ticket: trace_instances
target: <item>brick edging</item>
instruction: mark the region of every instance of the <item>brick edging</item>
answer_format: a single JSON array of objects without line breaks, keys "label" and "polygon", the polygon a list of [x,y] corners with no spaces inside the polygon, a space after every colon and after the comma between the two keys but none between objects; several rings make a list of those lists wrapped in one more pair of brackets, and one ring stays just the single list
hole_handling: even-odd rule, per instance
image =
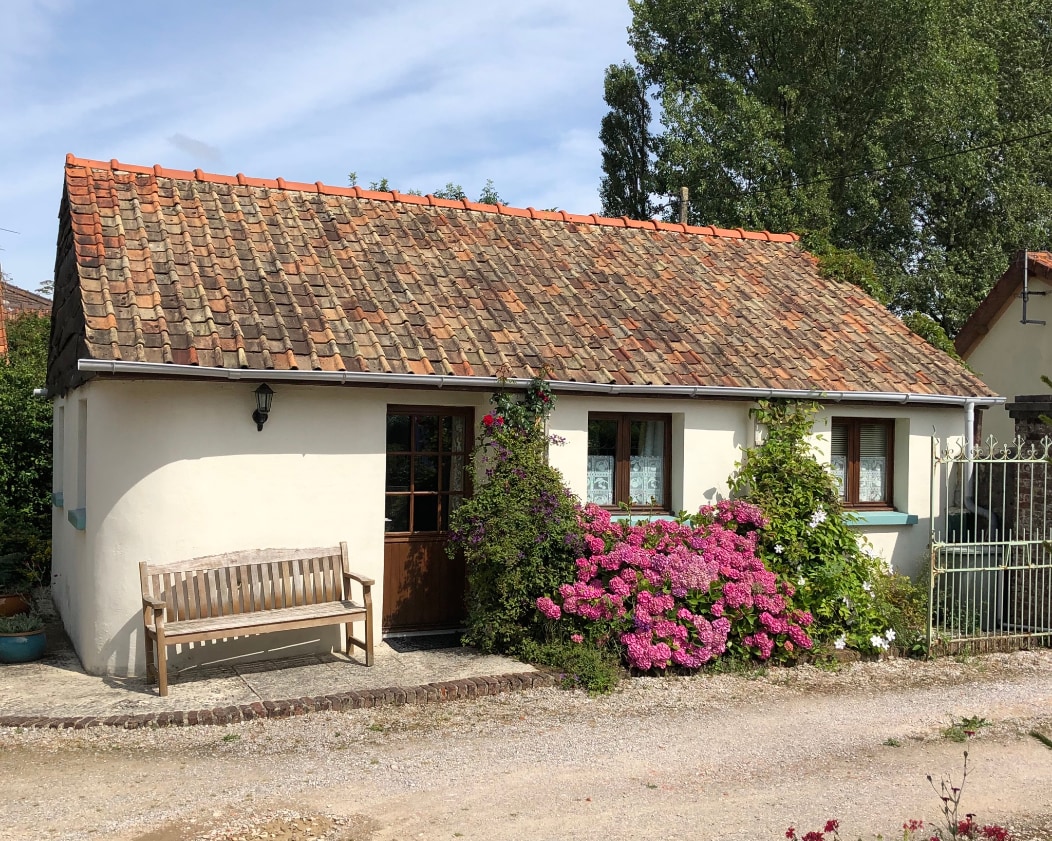
[{"label": "brick edging", "polygon": [[481,697],[526,689],[552,687],[556,682],[553,674],[544,670],[436,682],[412,687],[390,687],[367,690],[348,691],[319,696],[216,707],[209,709],[101,716],[0,716],[0,727],[75,729],[103,726],[131,729],[172,726],[221,725],[267,718],[286,718],[318,711],[334,711],[343,712],[356,709],[413,704],[420,705]]}]

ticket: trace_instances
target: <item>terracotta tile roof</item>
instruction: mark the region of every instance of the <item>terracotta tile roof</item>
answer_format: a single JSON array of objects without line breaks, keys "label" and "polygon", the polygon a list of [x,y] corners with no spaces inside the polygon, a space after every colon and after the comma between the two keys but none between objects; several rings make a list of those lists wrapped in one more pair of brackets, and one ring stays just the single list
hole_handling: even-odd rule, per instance
[{"label": "terracotta tile roof", "polygon": [[604,218],[345,188],[88,161],[68,157],[56,270],[56,326],[49,388],[58,393],[76,383],[76,358],[174,363],[233,368],[525,377],[547,370],[553,380],[641,385],[660,384],[989,396],[985,386],[952,360],[928,346],[858,288],[825,280],[792,235]]},{"label": "terracotta tile roof", "polygon": [[[962,357],[966,359],[989,329],[1011,303],[1021,292],[1023,280],[1023,252],[1019,252],[1013,260],[1009,268],[998,280],[955,337],[955,348]],[[1042,279],[1047,282],[1052,282],[1052,252],[1025,252],[1029,277]]]}]

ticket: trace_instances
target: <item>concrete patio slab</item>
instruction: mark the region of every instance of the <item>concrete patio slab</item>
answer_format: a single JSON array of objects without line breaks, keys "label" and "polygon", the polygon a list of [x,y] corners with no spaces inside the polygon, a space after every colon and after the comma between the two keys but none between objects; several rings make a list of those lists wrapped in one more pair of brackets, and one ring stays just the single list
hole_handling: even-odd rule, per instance
[{"label": "concrete patio slab", "polygon": [[363,660],[340,654],[306,656],[252,663],[235,663],[170,673],[169,696],[159,697],[156,686],[139,677],[96,676],[85,673],[60,623],[53,619],[47,627],[48,647],[43,659],[32,663],[0,665],[0,726],[84,727],[102,724],[129,727],[208,723],[297,714],[316,709],[345,709],[397,703],[421,703],[490,694],[525,687],[551,685],[553,677],[515,659],[483,654],[469,647],[415,647],[397,639],[376,645],[373,667],[366,667]]}]

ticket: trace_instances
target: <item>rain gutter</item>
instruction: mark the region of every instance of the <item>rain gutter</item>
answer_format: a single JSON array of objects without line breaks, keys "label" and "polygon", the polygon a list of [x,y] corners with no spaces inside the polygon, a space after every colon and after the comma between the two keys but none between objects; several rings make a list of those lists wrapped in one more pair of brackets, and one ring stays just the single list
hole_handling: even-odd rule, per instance
[{"label": "rain gutter", "polygon": [[[369,386],[399,386],[462,389],[525,388],[531,379],[426,374],[422,375],[364,372],[237,369],[126,361],[79,359],[78,372],[147,377],[181,377],[253,382],[289,382],[303,384],[331,384]],[[908,393],[839,391],[711,386],[650,385],[609,384],[553,380],[548,382],[553,391],[567,393],[678,398],[771,399],[799,399],[826,402],[851,402],[874,403],[987,407],[1004,403],[1006,398]]]}]

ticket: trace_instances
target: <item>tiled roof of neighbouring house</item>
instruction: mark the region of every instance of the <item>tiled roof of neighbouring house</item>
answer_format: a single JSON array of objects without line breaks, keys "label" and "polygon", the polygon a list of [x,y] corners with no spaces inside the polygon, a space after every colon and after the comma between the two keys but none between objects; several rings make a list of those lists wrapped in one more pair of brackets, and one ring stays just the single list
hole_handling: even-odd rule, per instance
[{"label": "tiled roof of neighbouring house", "polygon": [[[1019,252],[1009,268],[998,280],[955,337],[955,348],[961,356],[967,358],[992,325],[1018,295],[1023,283],[1024,252]],[[1052,282],[1052,252],[1025,252],[1027,274],[1031,277],[1039,278],[1048,283]]]},{"label": "tiled roof of neighbouring house", "polygon": [[0,354],[6,354],[8,349],[7,338],[6,321],[24,312],[33,312],[43,315],[50,315],[51,309],[51,300],[37,294],[10,284],[0,279]]},{"label": "tiled roof of neighbouring house", "polygon": [[49,315],[53,301],[41,295],[4,282],[2,289],[2,303],[4,311],[10,314],[24,312],[36,312]]},{"label": "tiled roof of neighbouring house", "polygon": [[552,380],[640,385],[718,386],[984,396],[992,393],[965,369],[926,344],[858,288],[824,279],[794,236],[576,215],[364,190],[87,161],[68,157],[56,269],[56,324],[49,386],[54,394],[76,383],[77,358],[185,364],[233,368],[528,377],[546,370]]}]

